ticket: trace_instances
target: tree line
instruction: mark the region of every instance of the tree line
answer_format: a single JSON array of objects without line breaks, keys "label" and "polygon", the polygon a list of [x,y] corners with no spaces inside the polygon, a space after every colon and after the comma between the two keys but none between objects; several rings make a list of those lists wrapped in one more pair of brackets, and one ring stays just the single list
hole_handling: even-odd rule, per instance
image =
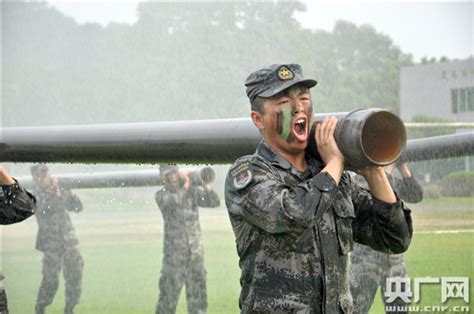
[{"label": "tree line", "polygon": [[317,79],[319,83],[312,92],[315,112],[347,111],[358,108],[381,107],[399,111],[399,67],[413,63],[411,55],[403,53],[389,38],[368,25],[358,26],[349,22],[339,21],[331,32],[303,28],[294,16],[296,12],[305,11],[304,4],[296,2],[159,3],[153,2],[140,3],[137,9],[138,20],[134,25],[111,23],[104,27],[98,24],[79,24],[44,2],[2,2],[3,84],[3,99],[2,118],[3,126],[52,125],[246,117],[250,114],[243,84],[247,75],[260,67],[274,63],[298,63],[302,65],[306,76]]}]

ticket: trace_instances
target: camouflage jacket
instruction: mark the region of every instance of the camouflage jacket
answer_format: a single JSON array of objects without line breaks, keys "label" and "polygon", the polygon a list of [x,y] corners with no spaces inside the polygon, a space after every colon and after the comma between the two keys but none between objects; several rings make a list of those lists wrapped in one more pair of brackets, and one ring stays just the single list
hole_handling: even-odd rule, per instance
[{"label": "camouflage jacket", "polygon": [[401,178],[397,177],[393,175],[387,175],[390,183],[393,189],[399,198],[409,203],[417,203],[422,201],[423,197],[423,190],[421,186],[418,182],[414,177],[406,178],[405,177]]},{"label": "camouflage jacket", "polygon": [[205,191],[201,186],[192,185],[187,191],[183,188],[179,189],[177,192],[169,190],[165,187],[155,193],[155,198],[156,202],[162,213],[164,224],[164,257],[185,258],[203,255],[203,249],[201,241],[201,230],[199,222],[199,216],[198,207],[218,207],[220,204],[220,199],[216,192],[212,190],[209,192]]},{"label": "camouflage jacket", "polygon": [[297,171],[283,158],[274,152],[262,140],[255,154],[238,159],[229,170],[225,187],[225,200],[236,239],[241,271],[241,294],[239,303],[243,313],[255,312],[272,313],[287,312],[310,313],[351,313],[352,304],[347,277],[347,257],[352,248],[354,240],[386,253],[400,253],[407,249],[411,240],[412,230],[410,212],[399,200],[394,204],[389,204],[376,199],[366,190],[361,189],[345,172],[338,186],[329,174],[320,171],[325,166],[319,161],[307,156],[308,169],[303,173]]},{"label": "camouflage jacket", "polygon": [[36,217],[38,224],[38,230],[36,242],[36,249],[40,251],[55,250],[69,248],[79,245],[79,242],[75,234],[75,230],[70,217],[68,211],[78,212],[82,211],[83,207],[82,203],[77,195],[73,194],[68,190],[62,189],[62,194],[58,196],[46,188],[36,185],[34,191],[37,198],[37,206]]},{"label": "camouflage jacket", "polygon": [[[378,252],[365,245],[360,245],[356,243],[351,257],[351,263],[357,263],[358,261],[367,262],[378,265],[384,269],[399,265],[404,262],[403,254],[387,254],[382,252]],[[409,178],[401,178],[391,174],[387,174],[388,179],[394,191],[399,198],[409,203],[417,203],[422,201],[423,197],[423,190],[420,184],[413,176]],[[369,186],[363,177],[359,175],[354,175],[356,180],[364,189],[369,189]]]},{"label": "camouflage jacket", "polygon": [[16,223],[21,221],[33,215],[36,207],[36,200],[34,196],[30,193],[17,184],[11,185],[0,185],[0,224],[4,225]]}]

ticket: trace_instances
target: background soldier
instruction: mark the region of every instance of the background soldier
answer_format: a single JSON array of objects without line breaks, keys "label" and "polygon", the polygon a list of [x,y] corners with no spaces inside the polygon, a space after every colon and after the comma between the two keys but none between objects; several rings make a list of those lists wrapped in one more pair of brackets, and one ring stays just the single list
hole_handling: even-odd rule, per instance
[{"label": "background soldier", "polygon": [[[403,254],[388,254],[375,251],[367,246],[355,243],[351,257],[350,276],[350,284],[351,290],[354,300],[354,313],[368,313],[373,302],[378,287],[381,287],[382,298],[387,310],[388,306],[399,310],[393,311],[385,311],[388,313],[407,313],[408,311],[403,309],[407,306],[399,297],[393,302],[387,305],[385,296],[384,298],[386,279],[392,277],[407,277]],[[389,165],[385,168],[391,185],[399,197],[404,200],[411,203],[417,203],[423,200],[423,191],[420,185],[412,175],[406,162],[397,166],[403,178],[396,177],[393,173],[396,164]],[[362,177],[357,176],[361,181],[361,185],[368,188],[367,183]]]},{"label": "background soldier", "polygon": [[45,307],[52,303],[59,285],[59,277],[62,267],[65,280],[65,294],[66,300],[65,313],[72,313],[80,298],[83,267],[84,262],[79,250],[79,243],[68,211],[79,212],[83,207],[79,197],[70,190],[60,187],[56,178],[50,176],[48,168],[44,165],[34,165],[31,170],[35,186],[34,192],[38,201],[36,216],[38,224],[38,231],[36,243],[36,248],[44,253],[42,264],[42,271],[43,277],[39,289],[36,305],[36,314],[44,313]]},{"label": "background soldier", "polygon": [[[0,224],[5,225],[19,222],[29,217],[34,213],[36,205],[36,201],[33,195],[28,192],[18,185],[18,184],[0,164]],[[3,283],[4,276],[0,271],[0,313],[4,314],[9,313],[6,294]]]},{"label": "background soldier", "polygon": [[160,172],[164,180],[164,187],[156,193],[155,200],[162,213],[164,222],[164,237],[163,260],[159,285],[160,293],[156,309],[156,313],[166,314],[175,312],[182,285],[186,284],[186,293],[188,313],[205,313],[207,308],[206,273],[203,262],[203,248],[201,240],[201,231],[199,221],[198,207],[218,207],[220,203],[219,197],[209,184],[198,185],[192,184],[189,171],[184,170],[179,172],[177,167],[171,167],[161,166]]},{"label": "background soldier", "polygon": [[321,161],[305,154],[313,118],[311,95],[308,89],[316,85],[316,81],[303,78],[301,66],[294,64],[271,66],[252,73],[246,80],[247,92],[252,108],[251,117],[254,124],[260,131],[263,138],[254,154],[238,159],[228,172],[225,188],[225,200],[236,239],[241,271],[241,285],[240,306],[243,313],[352,313],[352,304],[347,275],[347,259],[354,240],[388,253],[401,253],[407,249],[411,239],[412,229],[410,214],[393,192],[383,169],[379,167],[356,170],[369,181],[371,192],[361,189],[344,170],[344,157],[338,148],[333,135],[338,121],[333,117],[326,119],[316,127],[315,137]]}]

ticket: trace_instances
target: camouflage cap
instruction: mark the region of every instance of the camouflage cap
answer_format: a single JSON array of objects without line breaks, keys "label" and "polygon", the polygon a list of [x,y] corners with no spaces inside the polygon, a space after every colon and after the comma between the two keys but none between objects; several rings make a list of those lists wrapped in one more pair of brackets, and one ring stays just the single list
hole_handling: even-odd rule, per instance
[{"label": "camouflage cap", "polygon": [[305,79],[300,65],[296,64],[274,64],[268,67],[263,68],[252,73],[247,78],[245,83],[247,96],[249,97],[251,103],[259,96],[265,98],[271,97],[292,86],[300,83],[309,88],[313,87],[317,84],[317,80]]}]

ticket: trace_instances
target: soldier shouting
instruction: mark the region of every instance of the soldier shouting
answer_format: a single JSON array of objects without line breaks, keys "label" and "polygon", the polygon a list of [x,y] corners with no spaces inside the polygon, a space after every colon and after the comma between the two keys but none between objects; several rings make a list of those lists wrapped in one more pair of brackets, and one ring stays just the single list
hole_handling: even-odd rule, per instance
[{"label": "soldier shouting", "polygon": [[394,195],[382,166],[356,170],[369,182],[370,192],[359,187],[344,170],[344,157],[338,147],[333,136],[337,121],[334,117],[326,119],[316,127],[315,137],[320,158],[316,159],[305,154],[313,118],[311,95],[309,89],[316,85],[317,81],[304,78],[301,67],[295,64],[280,64],[261,69],[251,74],[246,81],[246,91],[251,103],[251,117],[254,124],[260,131],[263,138],[254,154],[239,158],[229,170],[226,181],[225,198],[230,219],[236,239],[241,271],[241,292],[239,305],[243,313],[351,313],[352,303],[347,277],[347,262],[354,240],[386,253],[401,253],[408,248],[412,233],[410,213]]}]

